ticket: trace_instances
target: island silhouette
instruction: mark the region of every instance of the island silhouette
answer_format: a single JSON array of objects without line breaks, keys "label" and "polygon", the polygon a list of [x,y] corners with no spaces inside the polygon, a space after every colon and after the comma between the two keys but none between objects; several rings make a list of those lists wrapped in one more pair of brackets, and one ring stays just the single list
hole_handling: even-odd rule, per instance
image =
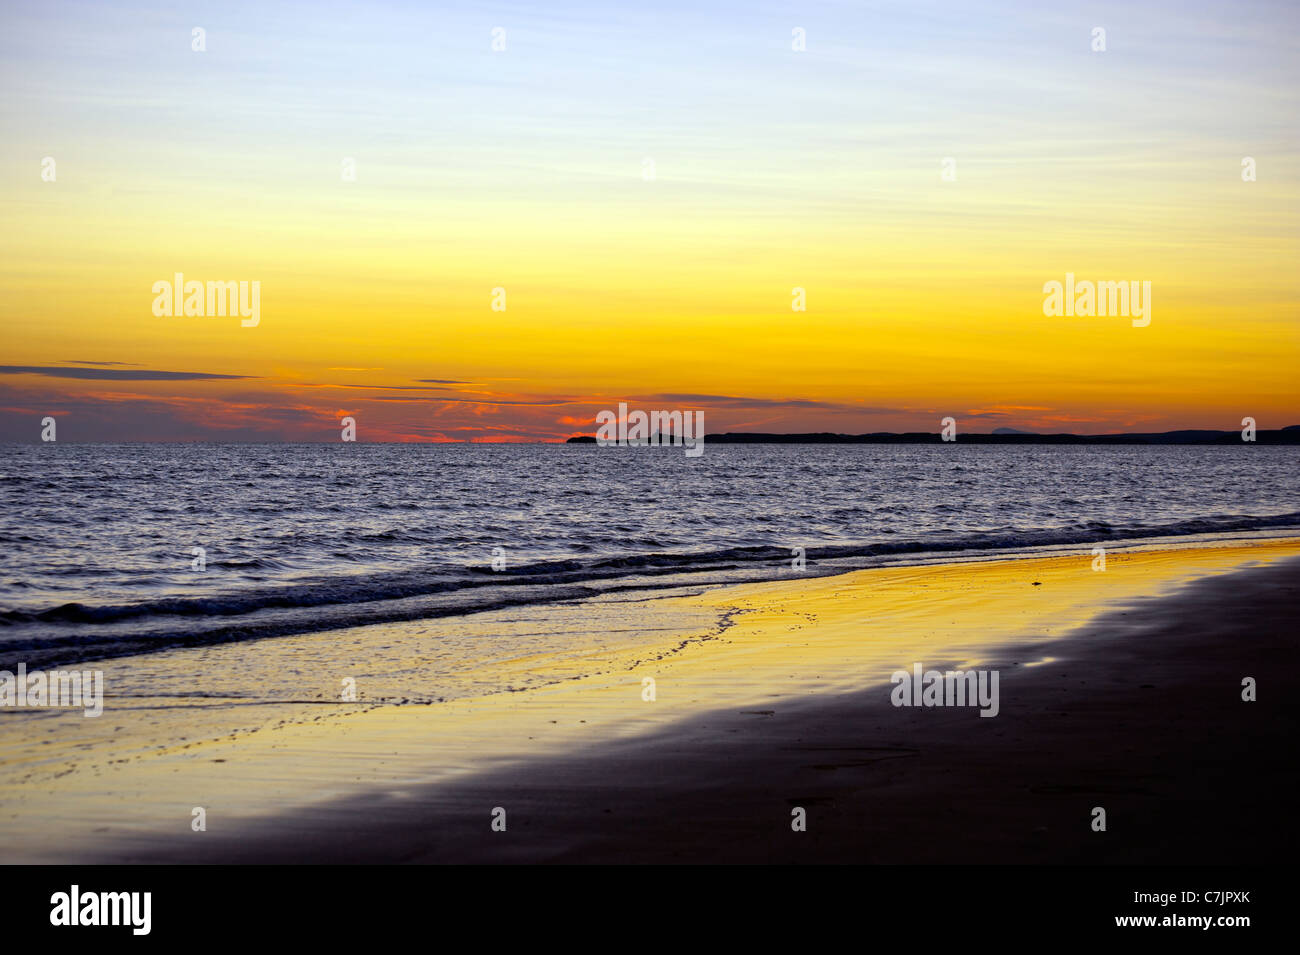
[{"label": "island silhouette", "polygon": [[[966,432],[958,434],[957,443],[1004,445],[1036,444],[1095,445],[1231,445],[1252,443],[1267,445],[1300,445],[1300,424],[1279,429],[1255,431],[1254,442],[1244,441],[1241,430],[1190,429],[1152,433],[1117,433],[1094,435],[1063,433],[1043,434],[1008,428],[999,428],[987,433]],[[782,433],[747,432],[726,432],[705,435],[704,444],[911,444],[944,443],[939,432],[877,432],[857,435],[828,432]],[[577,435],[566,439],[568,444],[597,444],[596,437],[589,435]],[[638,444],[656,444],[655,435]]]}]

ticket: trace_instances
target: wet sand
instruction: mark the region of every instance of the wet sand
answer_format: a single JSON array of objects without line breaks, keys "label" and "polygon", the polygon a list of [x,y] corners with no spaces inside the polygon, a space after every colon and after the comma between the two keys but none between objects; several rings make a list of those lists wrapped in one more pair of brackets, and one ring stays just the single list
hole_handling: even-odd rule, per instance
[{"label": "wet sand", "polygon": [[[102,741],[63,775],[33,775],[30,758],[5,761],[0,833],[6,861],[358,862],[667,861],[987,862],[1251,862],[1285,858],[1296,843],[1285,811],[1296,782],[1292,754],[1297,712],[1281,684],[1294,662],[1300,541],[1110,555],[1105,573],[1092,572],[1091,555],[865,571],[834,577],[729,587],[702,593],[552,608],[564,624],[583,631],[621,622],[650,631],[602,649],[600,673],[425,706],[331,707],[323,715],[111,757]],[[1000,673],[1000,713],[983,719],[974,708],[896,708],[890,704],[889,674],[918,662],[928,669],[987,667]],[[1258,703],[1240,700],[1244,676],[1260,680]],[[195,805],[207,809],[207,832],[190,830]],[[1096,806],[1107,812],[1107,832],[1090,828]],[[806,810],[807,832],[790,828],[795,808]],[[505,809],[506,832],[492,831],[495,807]],[[670,637],[645,621],[675,620]],[[655,700],[644,700],[646,676],[655,679]],[[525,665],[535,675],[549,665],[540,658]]]}]

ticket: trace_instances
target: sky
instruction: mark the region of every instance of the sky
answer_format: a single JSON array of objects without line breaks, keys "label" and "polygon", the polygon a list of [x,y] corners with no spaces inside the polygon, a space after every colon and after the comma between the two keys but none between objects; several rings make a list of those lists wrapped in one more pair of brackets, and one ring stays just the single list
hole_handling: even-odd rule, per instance
[{"label": "sky", "polygon": [[[1300,7],[1293,3],[1124,2],[688,3],[79,3],[0,3],[0,441],[38,441],[47,415],[68,441],[336,441],[346,415],[362,441],[554,441],[593,431],[601,409],[704,410],[707,431],[937,431],[947,415],[963,429],[1107,432],[1300,424],[1300,75]],[[1151,282],[1151,323],[1139,328],[1126,316],[1044,315],[1044,284],[1076,280]],[[257,326],[230,316],[156,315],[154,284],[182,273],[186,280],[259,282]],[[1242,181],[1243,158],[1255,160],[1255,181]]]}]

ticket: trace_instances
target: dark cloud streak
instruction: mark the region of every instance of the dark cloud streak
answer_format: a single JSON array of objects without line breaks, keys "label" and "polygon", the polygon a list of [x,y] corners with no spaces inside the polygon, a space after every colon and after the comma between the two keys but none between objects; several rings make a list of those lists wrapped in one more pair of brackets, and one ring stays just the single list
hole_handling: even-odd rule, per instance
[{"label": "dark cloud streak", "polygon": [[111,366],[134,367],[139,367],[138,363],[132,363],[112,361],[69,360],[62,360],[64,364],[69,365]]},{"label": "dark cloud streak", "polygon": [[207,380],[251,380],[252,376],[232,375],[202,372],[185,372],[150,370],[126,370],[114,368],[80,368],[53,366],[26,366],[0,365],[0,374],[19,375],[38,375],[48,377],[91,380],[134,381],[184,381]]},{"label": "dark cloud streak", "polygon": [[867,414],[904,414],[908,412],[904,409],[819,401],[804,399],[772,399],[735,396],[681,393],[669,393],[646,396],[645,401],[654,401],[688,403],[694,402],[722,407],[747,408],[765,408],[776,409],[799,408],[840,411]]}]

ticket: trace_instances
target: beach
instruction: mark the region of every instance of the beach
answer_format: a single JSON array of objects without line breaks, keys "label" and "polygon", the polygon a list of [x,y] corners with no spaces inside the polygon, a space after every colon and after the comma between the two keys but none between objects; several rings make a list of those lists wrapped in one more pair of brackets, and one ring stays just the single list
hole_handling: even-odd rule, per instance
[{"label": "beach", "polygon": [[[574,907],[476,882],[519,867],[853,865],[853,904],[818,898],[876,940],[997,936],[1018,940],[1221,933],[1285,923],[1274,876],[1295,857],[1297,611],[1300,607],[1300,204],[1295,117],[1300,114],[1300,2],[1066,8],[1024,3],[717,5],[232,3],[191,5],[50,1],[0,12],[3,205],[12,220],[0,291],[0,850],[16,943],[151,937],[168,944],[373,944],[377,929],[427,936],[438,903],[463,925],[549,925]],[[627,924],[628,891],[612,886],[581,906]],[[407,866],[456,867],[446,887]]]},{"label": "beach", "polygon": [[[104,662],[105,715],[91,720],[65,711],[3,716],[41,721],[4,737],[0,760],[0,845],[6,862],[844,862],[906,863],[1241,862],[1281,860],[1294,845],[1293,828],[1279,825],[1296,782],[1290,751],[1297,718],[1282,681],[1296,661],[1293,618],[1300,575],[1300,538],[1279,538],[1113,551],[1100,571],[1089,548],[1077,553],[902,566],[725,586],[604,594],[592,599],[261,641],[165,652]],[[994,717],[973,706],[895,707],[891,674],[923,670],[997,671],[1001,698]],[[428,649],[451,638],[473,647],[451,697],[403,704],[391,690],[441,666]],[[259,700],[238,688],[287,667],[313,686],[335,686],[355,672],[356,701],[323,698]],[[511,652],[491,651],[481,637],[509,632]],[[203,702],[143,694],[162,684]],[[386,659],[370,676],[342,661]],[[1258,679],[1258,701],[1241,699],[1245,677]],[[1106,831],[1093,828],[1097,807],[1105,809]]]}]

